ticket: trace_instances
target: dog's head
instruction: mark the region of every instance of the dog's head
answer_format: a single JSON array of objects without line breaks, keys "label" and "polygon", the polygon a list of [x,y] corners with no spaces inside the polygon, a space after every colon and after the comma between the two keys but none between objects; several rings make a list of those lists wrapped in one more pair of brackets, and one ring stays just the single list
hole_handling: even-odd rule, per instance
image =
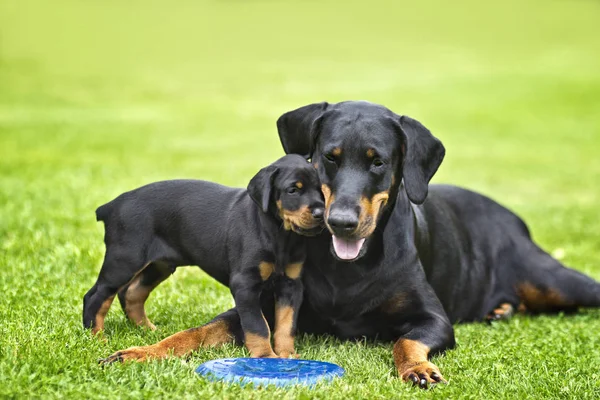
[{"label": "dog's head", "polygon": [[305,236],[314,236],[323,230],[324,202],[320,183],[316,169],[302,157],[294,154],[290,154],[283,157],[272,164],[260,170],[251,180],[247,188],[250,196],[263,212],[271,214],[281,219],[285,230],[290,230]]},{"label": "dog's head", "polygon": [[428,183],[442,162],[445,152],[443,145],[420,122],[405,116],[400,116],[382,106],[366,102],[352,102],[332,104],[319,103],[306,106],[282,115],[276,123],[285,153],[297,153],[310,160],[319,172],[325,201],[325,223],[332,235],[332,251],[339,260],[353,261],[364,255],[368,246],[368,238],[372,235],[383,212],[395,199],[402,181],[407,196],[413,203],[422,204],[428,194]]}]

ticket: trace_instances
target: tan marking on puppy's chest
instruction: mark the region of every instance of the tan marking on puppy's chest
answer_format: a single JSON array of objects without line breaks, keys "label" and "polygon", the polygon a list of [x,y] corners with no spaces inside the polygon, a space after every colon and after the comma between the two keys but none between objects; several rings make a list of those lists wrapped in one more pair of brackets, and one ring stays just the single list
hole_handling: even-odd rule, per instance
[{"label": "tan marking on puppy's chest", "polygon": [[285,274],[291,279],[298,279],[300,276],[302,271],[303,265],[303,263],[289,263],[285,268]]},{"label": "tan marking on puppy's chest", "polygon": [[264,281],[268,280],[270,276],[271,276],[275,269],[275,265],[272,263],[263,261],[259,263],[259,272],[262,280]]}]

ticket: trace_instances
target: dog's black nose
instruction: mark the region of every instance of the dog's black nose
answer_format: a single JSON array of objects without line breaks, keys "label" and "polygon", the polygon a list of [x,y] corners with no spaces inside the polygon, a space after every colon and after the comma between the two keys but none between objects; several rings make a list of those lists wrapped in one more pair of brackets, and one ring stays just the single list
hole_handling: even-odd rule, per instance
[{"label": "dog's black nose", "polygon": [[356,214],[351,212],[343,211],[331,211],[327,220],[328,225],[335,231],[346,232],[350,232],[354,231],[357,227],[359,222]]},{"label": "dog's black nose", "polygon": [[323,208],[314,208],[312,211],[312,215],[314,219],[319,220],[323,220],[324,210]]}]

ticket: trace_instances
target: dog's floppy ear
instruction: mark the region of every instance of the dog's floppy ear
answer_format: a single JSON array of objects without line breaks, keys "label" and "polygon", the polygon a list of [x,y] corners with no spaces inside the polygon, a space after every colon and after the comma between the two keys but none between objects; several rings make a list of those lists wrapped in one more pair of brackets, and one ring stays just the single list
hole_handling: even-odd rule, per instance
[{"label": "dog's floppy ear", "polygon": [[279,171],[277,167],[270,165],[260,170],[250,181],[247,188],[248,193],[252,200],[261,208],[263,212],[268,213],[269,205],[271,198],[271,194],[273,187],[273,182],[276,175]]},{"label": "dog's floppy ear", "polygon": [[399,121],[400,129],[404,137],[404,146],[403,178],[406,191],[409,198],[414,204],[422,204],[426,199],[428,192],[428,184],[440,165],[445,155],[445,149],[441,141],[434,137],[428,129],[419,122],[407,116],[402,116]]},{"label": "dog's floppy ear", "polygon": [[277,127],[281,143],[286,154],[292,153],[301,155],[308,159],[311,158],[318,135],[318,124],[323,114],[330,104],[326,102],[311,104],[283,114],[277,121]]}]

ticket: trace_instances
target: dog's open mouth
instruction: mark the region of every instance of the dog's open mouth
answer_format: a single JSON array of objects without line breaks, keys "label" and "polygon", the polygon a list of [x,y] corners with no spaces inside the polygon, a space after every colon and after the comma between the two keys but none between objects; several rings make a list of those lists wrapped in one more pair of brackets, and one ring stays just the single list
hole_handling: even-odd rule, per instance
[{"label": "dog's open mouth", "polygon": [[340,260],[347,261],[351,261],[359,257],[360,253],[365,241],[365,238],[357,239],[348,239],[342,238],[332,235],[332,244],[333,250],[335,254]]}]

